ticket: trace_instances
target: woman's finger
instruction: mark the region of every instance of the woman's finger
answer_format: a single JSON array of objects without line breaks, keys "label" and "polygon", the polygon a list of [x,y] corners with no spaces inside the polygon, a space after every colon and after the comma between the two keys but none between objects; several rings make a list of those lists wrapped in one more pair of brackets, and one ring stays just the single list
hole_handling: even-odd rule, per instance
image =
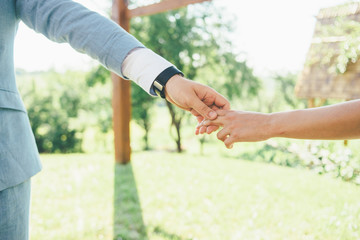
[{"label": "woman's finger", "polygon": [[202,134],[206,133],[207,129],[207,127],[205,126],[201,126],[199,130],[199,133]]},{"label": "woman's finger", "polygon": [[235,144],[235,138],[231,137],[231,134],[229,137],[224,140],[224,143],[228,149],[232,149],[233,147],[234,142]]},{"label": "woman's finger", "polygon": [[217,137],[219,140],[224,141],[225,141],[225,140],[228,136],[229,134],[230,136],[230,132],[227,128],[223,128],[222,130],[218,132]]},{"label": "woman's finger", "polygon": [[219,126],[215,126],[211,125],[213,126],[208,126],[206,132],[207,134],[211,134],[213,132],[217,131],[219,128]]},{"label": "woman's finger", "polygon": [[225,124],[225,117],[223,116],[219,116],[214,120],[206,120],[201,123],[202,126],[212,126],[210,125],[224,126]]}]

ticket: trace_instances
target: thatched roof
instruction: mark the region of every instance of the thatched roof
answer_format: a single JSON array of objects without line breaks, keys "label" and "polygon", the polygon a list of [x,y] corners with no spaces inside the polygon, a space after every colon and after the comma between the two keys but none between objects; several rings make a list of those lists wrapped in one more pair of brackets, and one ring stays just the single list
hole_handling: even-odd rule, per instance
[{"label": "thatched roof", "polygon": [[347,17],[353,15],[358,15],[360,12],[360,7],[359,3],[355,2],[354,3],[350,3],[333,7],[321,9],[318,14],[317,17],[318,21],[320,19],[332,19],[338,17]]},{"label": "thatched roof", "polygon": [[344,74],[339,74],[332,70],[335,64],[335,58],[339,55],[340,45],[345,38],[344,36],[322,37],[321,34],[321,29],[334,23],[338,17],[342,17],[360,22],[360,3],[349,3],[347,4],[320,10],[317,16],[317,22],[313,36],[313,40],[308,53],[306,63],[302,72],[299,77],[295,90],[297,97],[304,98],[327,98],[350,99],[360,98],[360,61],[353,63],[349,63]]}]

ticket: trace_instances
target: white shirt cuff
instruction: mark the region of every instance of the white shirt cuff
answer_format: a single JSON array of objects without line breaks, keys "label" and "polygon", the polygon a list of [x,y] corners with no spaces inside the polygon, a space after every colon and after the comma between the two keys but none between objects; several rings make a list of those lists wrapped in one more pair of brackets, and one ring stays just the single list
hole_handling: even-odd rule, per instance
[{"label": "white shirt cuff", "polygon": [[122,65],[122,72],[125,77],[132,80],[150,94],[152,93],[151,88],[154,81],[159,74],[169,67],[174,65],[169,62],[149,49],[145,48],[138,48],[131,52],[125,59]]}]

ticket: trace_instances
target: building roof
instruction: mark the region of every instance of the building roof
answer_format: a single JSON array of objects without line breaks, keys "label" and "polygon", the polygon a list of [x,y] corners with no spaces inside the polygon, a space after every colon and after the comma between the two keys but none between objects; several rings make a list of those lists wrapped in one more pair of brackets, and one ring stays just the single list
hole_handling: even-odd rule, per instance
[{"label": "building roof", "polygon": [[341,17],[359,14],[360,10],[360,4],[357,2],[352,2],[354,3],[343,4],[345,5],[340,5],[328,8],[321,9],[318,14],[317,17],[317,19],[321,19],[332,18]]},{"label": "building roof", "polygon": [[342,43],[346,38],[346,36],[331,36],[323,37],[320,30],[325,27],[332,26],[335,21],[340,17],[360,22],[360,3],[349,3],[343,5],[322,9],[319,12],[311,46],[310,47],[307,56],[306,63],[298,78],[297,84],[295,90],[295,94],[300,98],[334,98],[347,100],[360,98],[360,60],[354,63],[350,62],[347,67],[345,73],[341,74],[336,73],[336,59],[339,55]]}]

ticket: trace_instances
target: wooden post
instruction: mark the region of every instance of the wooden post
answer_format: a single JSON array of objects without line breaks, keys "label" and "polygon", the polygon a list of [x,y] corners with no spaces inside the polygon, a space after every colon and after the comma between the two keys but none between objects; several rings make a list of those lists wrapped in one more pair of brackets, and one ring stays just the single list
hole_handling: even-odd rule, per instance
[{"label": "wooden post", "polygon": [[136,17],[143,16],[151,15],[163,12],[180,8],[192,4],[199,3],[207,1],[212,1],[210,0],[165,0],[167,1],[163,1],[149,5],[130,10],[130,18]]},{"label": "wooden post", "polygon": [[[126,81],[121,78],[112,72],[113,94],[112,98],[113,116],[114,144],[115,146],[115,162],[125,164],[129,162],[131,158],[130,135],[131,106],[131,96],[130,81]],[[112,19],[116,22],[127,31],[129,31],[130,24],[129,11],[127,6],[128,4],[127,0],[113,0],[113,4]]]},{"label": "wooden post", "polygon": [[321,98],[319,103],[318,103],[317,107],[320,107],[324,105],[326,101],[326,99],[325,98]]},{"label": "wooden post", "polygon": [[[115,146],[115,162],[125,164],[129,162],[131,158],[130,137],[131,104],[131,94],[130,81],[125,81],[112,72],[113,94],[112,98],[113,116],[114,144]],[[168,0],[131,10],[128,9],[128,0],[113,0],[112,15],[112,19],[120,25],[124,29],[129,32],[130,28],[130,21],[131,17],[150,15],[186,6],[187,5],[212,0]]]},{"label": "wooden post", "polygon": [[[348,147],[349,141],[350,140],[344,140],[344,146],[347,147]],[[347,99],[344,101],[349,101],[352,99]]]},{"label": "wooden post", "polygon": [[312,98],[308,99],[308,108],[314,108],[315,106],[315,98]]}]

